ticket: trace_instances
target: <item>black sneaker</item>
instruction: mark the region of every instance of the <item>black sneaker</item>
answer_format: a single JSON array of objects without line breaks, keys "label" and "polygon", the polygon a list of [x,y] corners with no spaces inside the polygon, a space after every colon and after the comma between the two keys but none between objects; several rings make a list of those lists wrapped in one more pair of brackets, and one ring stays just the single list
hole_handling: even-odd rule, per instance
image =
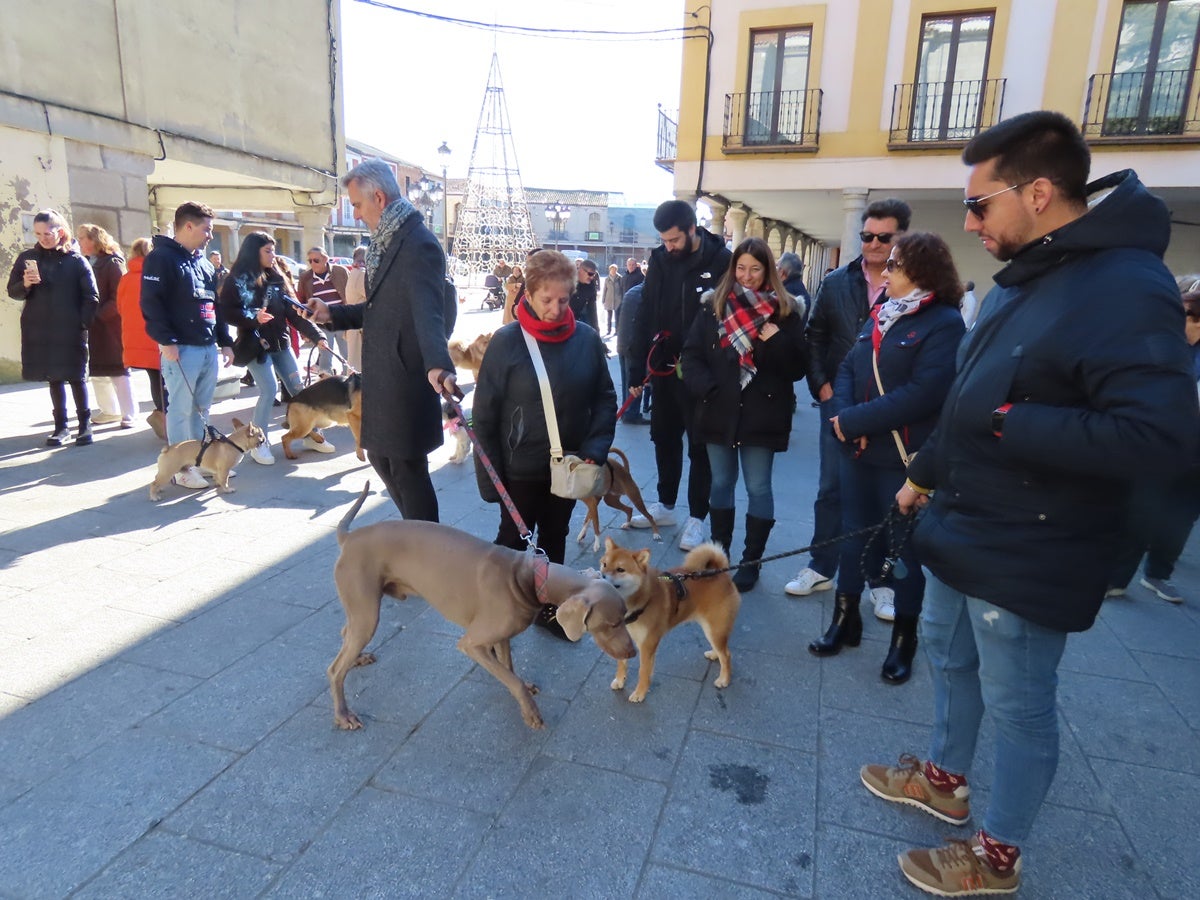
[{"label": "black sneaker", "polygon": [[45,441],[47,446],[61,446],[66,443],[70,436],[70,432],[66,427],[56,429]]}]

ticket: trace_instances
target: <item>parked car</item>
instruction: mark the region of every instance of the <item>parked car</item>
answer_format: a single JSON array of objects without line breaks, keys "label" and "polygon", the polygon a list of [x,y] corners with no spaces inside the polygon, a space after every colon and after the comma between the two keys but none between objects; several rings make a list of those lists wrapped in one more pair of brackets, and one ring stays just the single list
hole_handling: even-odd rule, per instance
[{"label": "parked car", "polygon": [[352,268],[354,263],[352,258],[348,257],[336,256],[338,257],[330,257],[330,263],[343,266],[347,268]]},{"label": "parked car", "polygon": [[292,275],[293,279],[298,279],[303,271],[307,268],[297,261],[287,256],[280,254],[276,254],[276,258],[284,263]]}]

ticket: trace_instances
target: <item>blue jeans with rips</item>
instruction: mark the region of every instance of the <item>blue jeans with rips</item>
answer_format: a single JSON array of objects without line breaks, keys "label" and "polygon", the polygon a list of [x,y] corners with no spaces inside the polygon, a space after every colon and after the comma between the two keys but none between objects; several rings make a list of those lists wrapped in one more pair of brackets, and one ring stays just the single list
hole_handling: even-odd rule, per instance
[{"label": "blue jeans with rips", "polygon": [[984,600],[960,593],[928,572],[926,591],[920,623],[920,641],[927,655],[932,676],[935,708],[929,760],[949,773],[967,775],[974,756],[980,722],[986,708],[996,725],[995,765],[989,803],[981,824],[987,834],[1004,843],[1020,845],[1027,837],[1055,775],[1060,751],[1056,705],[1057,672],[1068,634],[1036,624]]}]

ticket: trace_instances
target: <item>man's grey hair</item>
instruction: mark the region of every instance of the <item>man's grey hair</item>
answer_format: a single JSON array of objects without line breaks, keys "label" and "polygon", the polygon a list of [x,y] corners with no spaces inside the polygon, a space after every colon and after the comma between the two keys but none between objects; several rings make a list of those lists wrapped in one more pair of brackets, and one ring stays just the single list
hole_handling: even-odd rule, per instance
[{"label": "man's grey hair", "polygon": [[802,274],[803,270],[803,264],[799,256],[793,252],[787,252],[780,255],[778,260],[777,267],[780,271],[789,274]]},{"label": "man's grey hair", "polygon": [[356,183],[366,192],[371,193],[376,190],[382,191],[388,203],[401,197],[401,190],[391,169],[385,161],[378,159],[367,159],[350,170],[342,179],[342,186],[348,188],[352,183]]}]

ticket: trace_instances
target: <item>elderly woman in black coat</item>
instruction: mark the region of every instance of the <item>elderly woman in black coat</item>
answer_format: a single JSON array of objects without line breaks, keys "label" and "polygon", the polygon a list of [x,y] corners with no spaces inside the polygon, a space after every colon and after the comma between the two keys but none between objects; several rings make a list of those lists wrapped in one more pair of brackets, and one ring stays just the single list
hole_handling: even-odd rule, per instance
[{"label": "elderly woman in black coat", "polygon": [[[872,309],[862,331],[838,370],[832,404],[834,433],[846,451],[840,474],[843,526],[850,533],[883,521],[905,479],[906,464],[932,432],[955,373],[956,350],[966,330],[958,308],[964,291],[947,244],[936,234],[913,232],[895,240],[884,268],[885,298]],[[895,608],[891,644],[880,675],[888,683],[899,684],[909,680],[917,639],[917,623],[923,601],[925,578],[909,544],[905,544],[893,573]],[[859,608],[864,579],[861,561],[866,540],[863,536],[842,541],[833,621],[825,635],[808,645],[814,655],[834,655],[844,646],[859,646],[863,626]],[[876,539],[891,541],[886,531]]]},{"label": "elderly woman in black coat", "polygon": [[[607,365],[605,345],[594,328],[576,320],[569,305],[576,269],[566,255],[544,249],[529,259],[525,268],[526,292],[516,305],[517,320],[495,331],[481,365],[473,403],[473,418],[476,435],[529,530],[537,529],[538,543],[551,562],[563,563],[570,519],[576,500],[555,496],[550,489],[550,443],[539,382],[524,334],[531,335],[544,362],[564,451],[594,462],[605,462],[615,433],[616,396]],[[495,543],[520,550],[526,547],[517,527],[504,506]],[[500,494],[477,458],[477,479],[483,499],[499,503]],[[538,618],[539,624],[549,624],[547,614]]]},{"label": "elderly woman in black coat", "polygon": [[56,210],[44,210],[34,215],[35,246],[19,254],[8,279],[8,296],[24,303],[20,319],[21,334],[22,377],[27,381],[48,381],[53,409],[54,430],[45,443],[50,446],[60,446],[68,440],[65,384],[71,384],[78,422],[77,445],[92,444],[89,401],[86,386],[88,359],[88,329],[96,314],[98,303],[98,290],[91,266],[73,246],[66,220]]},{"label": "elderly woman in black coat", "polygon": [[747,238],[734,249],[728,268],[715,290],[705,294],[684,345],[681,360],[684,385],[696,400],[695,433],[706,445],[712,471],[710,506],[713,539],[729,552],[735,521],[734,494],[740,466],[748,497],[742,565],[733,578],[741,592],[755,587],[760,567],[745,564],[761,558],[775,520],[772,481],[774,455],[788,448],[794,405],[793,383],[807,374],[807,351],[804,339],[805,304],[802,298],[793,298],[781,284],[770,247],[760,238]]}]

